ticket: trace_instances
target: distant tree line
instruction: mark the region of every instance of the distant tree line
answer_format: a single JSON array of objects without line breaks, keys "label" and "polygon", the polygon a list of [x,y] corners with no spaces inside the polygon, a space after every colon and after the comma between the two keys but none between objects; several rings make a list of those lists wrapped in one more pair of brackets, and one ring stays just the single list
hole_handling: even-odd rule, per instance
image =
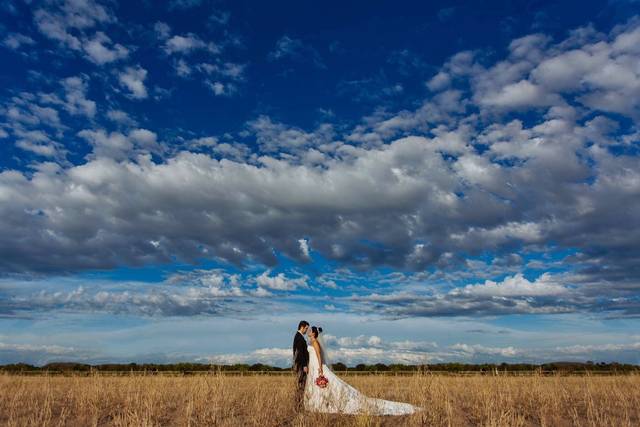
[{"label": "distant tree line", "polygon": [[[574,372],[597,371],[623,373],[640,372],[640,366],[629,364],[596,362],[557,362],[541,364],[509,363],[493,364],[489,363],[481,364],[447,363],[415,365],[395,364],[359,364],[349,367],[343,363],[332,364],[332,370],[337,371],[384,372],[412,372],[419,371],[424,372],[433,371],[454,373],[459,372],[527,372],[536,371],[569,373]],[[215,372],[219,371],[226,372],[278,372],[287,371],[292,368],[275,367],[259,363],[255,364],[234,364],[226,365],[191,363],[159,364],[148,363],[110,364],[100,364],[94,365],[69,362],[55,362],[40,366],[36,366],[23,363],[0,365],[0,372],[18,373],[23,372],[88,372],[92,371],[105,372],[121,372],[125,371],[146,372]]]}]

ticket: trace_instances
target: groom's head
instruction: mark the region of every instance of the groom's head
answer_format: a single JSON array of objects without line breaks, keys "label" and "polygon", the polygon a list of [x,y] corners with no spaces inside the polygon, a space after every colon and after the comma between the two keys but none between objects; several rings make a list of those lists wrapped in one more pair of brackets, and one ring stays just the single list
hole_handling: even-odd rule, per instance
[{"label": "groom's head", "polygon": [[301,334],[305,335],[309,327],[309,323],[307,321],[303,320],[302,319],[299,323],[298,327],[298,331],[302,333]]}]

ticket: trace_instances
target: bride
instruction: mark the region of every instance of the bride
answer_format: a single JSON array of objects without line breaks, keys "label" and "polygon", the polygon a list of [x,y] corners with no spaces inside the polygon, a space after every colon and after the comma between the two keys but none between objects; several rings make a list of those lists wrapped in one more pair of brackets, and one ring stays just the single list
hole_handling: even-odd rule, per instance
[{"label": "bride", "polygon": [[[309,356],[308,373],[304,393],[304,406],[306,410],[314,412],[351,414],[392,415],[402,415],[411,414],[423,409],[408,403],[390,401],[366,396],[353,387],[336,376],[329,368],[324,346],[320,337],[322,331],[320,327],[312,326],[310,335],[311,343],[308,347]],[[328,380],[328,385],[323,389],[316,384],[316,379],[323,374]]]}]

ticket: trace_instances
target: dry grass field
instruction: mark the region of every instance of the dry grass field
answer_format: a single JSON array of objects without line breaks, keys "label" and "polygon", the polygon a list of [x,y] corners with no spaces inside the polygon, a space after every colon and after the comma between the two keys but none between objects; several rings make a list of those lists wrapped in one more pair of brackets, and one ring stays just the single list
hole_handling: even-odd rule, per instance
[{"label": "dry grass field", "polygon": [[640,426],[640,376],[466,376],[417,375],[411,376],[348,376],[347,381],[371,396],[410,402],[427,408],[423,415],[399,417],[347,416],[295,413],[292,402],[293,377],[288,375],[234,376],[211,374],[184,377],[143,375],[119,376],[28,376],[1,374],[0,379],[0,425],[15,426],[423,426]]}]

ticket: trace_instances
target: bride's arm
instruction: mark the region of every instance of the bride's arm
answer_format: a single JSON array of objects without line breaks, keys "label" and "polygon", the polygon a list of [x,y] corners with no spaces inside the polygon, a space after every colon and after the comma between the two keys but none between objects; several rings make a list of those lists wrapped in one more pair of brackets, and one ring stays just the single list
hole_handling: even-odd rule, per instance
[{"label": "bride's arm", "polygon": [[318,371],[320,375],[323,375],[323,364],[321,351],[319,343],[315,340],[312,344],[315,350],[315,353],[317,356],[319,367]]}]

